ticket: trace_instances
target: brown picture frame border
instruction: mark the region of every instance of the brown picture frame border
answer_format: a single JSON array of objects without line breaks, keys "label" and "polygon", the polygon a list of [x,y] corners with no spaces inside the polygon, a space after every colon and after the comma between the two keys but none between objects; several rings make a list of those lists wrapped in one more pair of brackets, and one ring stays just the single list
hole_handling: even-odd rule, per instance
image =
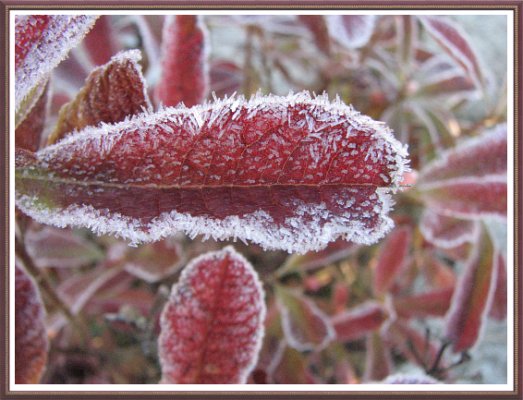
[{"label": "brown picture frame border", "polygon": [[[0,360],[0,399],[24,400],[29,399],[156,399],[321,399],[325,398],[334,399],[485,399],[508,400],[523,399],[521,384],[523,377],[521,342],[522,314],[522,287],[523,259],[521,251],[522,221],[522,206],[521,202],[522,184],[521,168],[523,164],[521,146],[523,135],[522,113],[523,109],[522,83],[523,73],[523,0],[504,1],[438,0],[433,1],[405,0],[400,1],[372,0],[363,1],[345,0],[254,1],[250,0],[238,1],[232,0],[220,1],[204,0],[178,1],[158,0],[151,2],[140,0],[115,1],[109,4],[102,0],[75,1],[1,0],[0,5],[0,19],[3,23],[0,33],[0,51],[3,57],[0,63],[0,73],[4,78],[0,102],[3,112],[0,116],[0,122],[5,134],[0,135],[0,147],[2,154],[0,165],[4,180],[0,188],[0,197],[4,205],[1,220],[0,239],[3,244],[4,256],[4,268],[0,283],[2,292],[1,305],[3,316],[0,320],[0,339],[2,356]],[[268,391],[223,391],[203,392],[187,391],[167,392],[155,390],[140,392],[104,391],[74,391],[9,391],[9,267],[12,256],[10,252],[9,231],[10,227],[9,212],[10,205],[9,168],[9,14],[10,10],[27,10],[31,9],[134,10],[144,9],[197,10],[326,10],[340,9],[393,10],[513,10],[514,17],[514,150],[514,273],[514,390],[505,392],[431,391],[429,386],[424,392],[387,391],[377,392],[351,391],[317,391],[282,392]]]}]

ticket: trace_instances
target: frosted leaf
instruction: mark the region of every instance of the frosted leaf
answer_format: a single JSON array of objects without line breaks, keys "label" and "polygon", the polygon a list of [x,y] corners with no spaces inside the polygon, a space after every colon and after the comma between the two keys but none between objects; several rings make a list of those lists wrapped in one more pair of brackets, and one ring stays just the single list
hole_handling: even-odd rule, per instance
[{"label": "frosted leaf", "polygon": [[116,124],[88,127],[32,155],[17,151],[16,194],[18,208],[39,222],[56,225],[88,227],[97,234],[114,234],[135,243],[156,241],[182,230],[191,237],[201,235],[205,238],[250,240],[268,249],[281,249],[291,252],[303,252],[325,248],[328,243],[339,238],[364,244],[374,243],[388,232],[393,224],[388,215],[392,202],[390,193],[397,189],[407,168],[406,150],[384,125],[358,113],[338,100],[332,103],[324,96],[311,98],[307,92],[282,97],[257,95],[247,101],[242,97],[229,98],[200,106],[168,108],[153,114],[145,113]]},{"label": "frosted leaf", "polygon": [[15,28],[15,97],[16,109],[18,109],[21,103],[33,88],[44,80],[48,75],[67,55],[70,49],[77,45],[96,20],[97,16],[75,15],[29,15],[17,18]]},{"label": "frosted leaf", "polygon": [[288,345],[300,351],[313,350],[319,350],[325,347],[334,337],[334,330],[328,317],[311,301],[298,294],[280,287],[277,287],[276,293],[278,298],[278,304],[281,314],[282,322],[282,326]]},{"label": "frosted leaf", "polygon": [[64,105],[60,110],[55,129],[48,138],[48,144],[54,143],[76,130],[80,130],[89,125],[93,126],[102,123],[113,123],[123,121],[126,117],[141,113],[145,110],[150,112],[152,108],[146,89],[146,85],[139,63],[142,54],[137,50],[130,50],[116,55],[106,64],[93,70],[88,77],[83,87],[72,101]]},{"label": "frosted leaf", "polygon": [[202,21],[202,16],[188,15],[169,15],[165,19],[162,41],[161,58],[162,71],[161,78],[156,87],[155,92],[156,101],[166,106],[174,106],[181,102],[188,106],[192,106],[202,102],[207,95],[209,86],[209,77],[207,56],[209,44],[207,31]]},{"label": "frosted leaf", "polygon": [[44,307],[38,290],[36,285],[30,277],[18,266],[16,266],[15,273],[15,383],[20,384],[35,384],[39,383],[41,377],[47,361],[48,341],[46,330],[44,324]]},{"label": "frosted leaf", "polygon": [[382,324],[387,318],[386,312],[380,304],[376,302],[366,302],[351,309],[343,313],[339,313],[331,319],[333,325],[336,333],[337,340],[342,341],[351,341],[359,339],[365,336],[370,332],[379,329]]},{"label": "frosted leaf", "polygon": [[484,132],[481,136],[463,141],[455,148],[444,153],[437,159],[426,166],[420,173],[417,187],[427,207],[440,214],[453,217],[471,219],[479,219],[486,216],[490,216],[506,218],[507,206],[507,128],[504,123]]},{"label": "frosted leaf", "polygon": [[331,37],[350,49],[363,47],[369,40],[373,33],[376,19],[376,17],[372,15],[330,15],[326,17]]},{"label": "frosted leaf", "polygon": [[434,245],[443,248],[454,248],[468,242],[472,242],[476,236],[478,225],[473,221],[462,220],[438,214],[430,209],[425,209],[420,219],[419,228],[425,239]]},{"label": "frosted leaf", "polygon": [[205,254],[193,260],[185,267],[177,284],[174,285],[169,299],[161,315],[161,331],[158,350],[162,369],[162,383],[190,383],[194,384],[211,383],[245,383],[248,375],[255,365],[262,342],[265,313],[264,293],[256,273],[250,263],[229,246],[220,251]]},{"label": "frosted leaf", "polygon": [[[31,151],[36,151],[40,146],[41,141],[48,113],[49,93],[49,85],[47,81],[33,89],[37,92],[34,96],[34,102],[24,116],[20,116],[23,120],[16,126],[15,133],[15,146],[18,148],[22,148]],[[32,97],[32,92],[27,98]]]}]

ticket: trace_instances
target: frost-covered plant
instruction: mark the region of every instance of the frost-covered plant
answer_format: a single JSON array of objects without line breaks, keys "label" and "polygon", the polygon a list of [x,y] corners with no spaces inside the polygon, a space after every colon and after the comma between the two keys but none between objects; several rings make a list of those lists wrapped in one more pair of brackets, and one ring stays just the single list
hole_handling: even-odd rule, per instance
[{"label": "frost-covered plant", "polygon": [[[478,93],[493,97],[489,77],[457,21],[431,16],[283,16],[279,17],[157,16],[39,16],[16,18],[16,186],[17,226],[16,359],[17,383],[49,382],[114,383],[422,383],[394,372],[412,363],[425,372],[424,383],[451,382],[464,378],[453,367],[473,358],[488,316],[502,321],[506,316],[506,250],[502,242],[507,199],[507,134],[505,108],[497,106],[485,114],[463,117],[459,110]],[[229,54],[243,54],[242,62]]]}]

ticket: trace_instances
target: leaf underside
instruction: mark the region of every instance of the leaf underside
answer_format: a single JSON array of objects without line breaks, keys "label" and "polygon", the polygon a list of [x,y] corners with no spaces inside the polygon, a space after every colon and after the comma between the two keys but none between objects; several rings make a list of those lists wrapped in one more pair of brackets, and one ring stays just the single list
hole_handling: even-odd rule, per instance
[{"label": "leaf underside", "polygon": [[237,238],[256,242],[265,248],[301,252],[321,249],[339,237],[359,243],[370,244],[382,237],[393,225],[387,214],[391,207],[390,192],[397,188],[407,167],[406,152],[385,126],[359,114],[339,101],[332,103],[324,96],[312,98],[306,92],[284,97],[256,96],[247,101],[242,98],[218,100],[212,104],[190,108],[181,107],[162,110],[155,114],[146,113],[117,124],[90,127],[36,153],[17,152],[16,195],[18,208],[40,222],[61,226],[86,226],[98,234],[114,233],[135,243],[158,240],[177,231],[183,231],[193,237],[199,234],[217,239]]},{"label": "leaf underside", "polygon": [[252,266],[230,246],[218,252],[208,253],[193,260],[183,271],[179,281],[173,288],[170,298],[162,313],[161,320],[161,334],[159,338],[159,353],[162,370],[162,383],[245,383],[248,375],[256,363],[263,336],[263,325],[266,312],[262,287]]}]

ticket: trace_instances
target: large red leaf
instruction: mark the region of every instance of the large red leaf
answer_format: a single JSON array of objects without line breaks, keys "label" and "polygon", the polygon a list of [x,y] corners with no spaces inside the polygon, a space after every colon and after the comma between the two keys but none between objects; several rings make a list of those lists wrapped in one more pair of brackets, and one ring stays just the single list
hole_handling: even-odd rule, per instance
[{"label": "large red leaf", "polygon": [[209,75],[207,61],[208,43],[206,29],[201,20],[203,16],[187,15],[181,15],[173,16],[166,16],[162,41],[162,64],[161,78],[156,87],[155,92],[157,102],[167,106],[174,106],[181,102],[188,106],[192,106],[202,102],[207,95],[209,83]]},{"label": "large red leaf", "polygon": [[234,251],[233,247],[227,247],[221,251],[207,254],[193,260],[183,271],[179,281],[173,288],[170,298],[162,313],[161,320],[161,334],[159,340],[159,353],[162,369],[162,383],[245,383],[248,375],[255,365],[262,342],[265,313],[264,293],[256,273],[248,261]]},{"label": "large red leaf", "polygon": [[427,31],[446,52],[451,57],[479,84],[483,83],[484,77],[483,71],[476,55],[466,36],[457,25],[450,20],[439,16],[418,16]]},{"label": "large red leaf", "polygon": [[359,48],[367,44],[374,30],[376,16],[372,15],[331,15],[327,17],[329,31],[332,37],[348,48]]},{"label": "large red leaf", "polygon": [[462,220],[442,215],[437,213],[430,209],[425,209],[421,217],[419,225],[420,231],[423,235],[425,239],[434,245],[443,248],[454,248],[462,245],[465,243],[473,241],[477,234],[478,224],[473,221]]},{"label": "large red leaf", "polygon": [[469,349],[477,342],[484,324],[495,286],[494,250],[492,242],[486,233],[482,232],[465,265],[465,269],[457,285],[452,298],[451,307],[446,318],[446,336],[452,343],[453,352],[459,352]]},{"label": "large red leaf", "polygon": [[340,313],[333,317],[332,321],[338,340],[343,341],[350,341],[359,339],[371,332],[379,329],[388,316],[382,306],[378,303],[372,302],[368,302],[355,307],[344,313]]},{"label": "large red leaf", "polygon": [[499,125],[480,136],[463,142],[455,148],[446,152],[440,157],[426,166],[420,173],[417,187],[428,208],[437,213],[449,216],[471,219],[477,219],[483,216],[497,216],[506,217],[507,197],[507,183],[506,179],[507,157],[507,130],[506,125]]},{"label": "large red leaf", "polygon": [[16,266],[15,275],[15,383],[20,384],[35,384],[39,382],[47,361],[48,342],[46,330],[44,324],[44,309],[38,289],[33,281],[20,267]]},{"label": "large red leaf", "polygon": [[145,82],[139,64],[141,57],[140,51],[132,50],[117,54],[106,64],[93,70],[88,77],[83,88],[79,91],[74,100],[66,104],[61,108],[55,129],[48,138],[48,144],[52,144],[58,141],[68,134],[76,130],[80,130],[88,126],[93,126],[103,123],[113,123],[122,121],[127,117],[146,111],[151,111],[152,107],[146,91]]},{"label": "large red leaf", "polygon": [[31,90],[45,79],[55,66],[67,56],[70,49],[77,45],[96,20],[97,16],[75,15],[29,15],[25,16],[17,16],[15,23],[15,95],[16,109],[18,109],[21,103]]},{"label": "large red leaf", "polygon": [[136,242],[158,240],[177,231],[184,231],[192,237],[201,234],[219,239],[234,238],[253,241],[267,248],[299,252],[320,249],[339,237],[365,244],[374,243],[390,229],[393,223],[387,215],[391,205],[389,191],[397,189],[406,168],[406,152],[385,126],[359,114],[339,101],[331,103],[324,97],[311,98],[306,92],[285,97],[257,96],[246,102],[243,98],[224,99],[205,106],[169,108],[152,115],[144,114],[117,124],[88,128],[32,155],[19,151],[16,156],[17,174],[16,188],[17,207],[38,221],[63,227],[68,225],[89,227],[97,234],[113,233]]},{"label": "large red leaf", "polygon": [[396,278],[406,264],[411,238],[411,231],[409,226],[404,226],[396,229],[388,236],[385,242],[381,247],[380,252],[373,275],[373,290],[376,295],[382,295],[393,285]]}]

